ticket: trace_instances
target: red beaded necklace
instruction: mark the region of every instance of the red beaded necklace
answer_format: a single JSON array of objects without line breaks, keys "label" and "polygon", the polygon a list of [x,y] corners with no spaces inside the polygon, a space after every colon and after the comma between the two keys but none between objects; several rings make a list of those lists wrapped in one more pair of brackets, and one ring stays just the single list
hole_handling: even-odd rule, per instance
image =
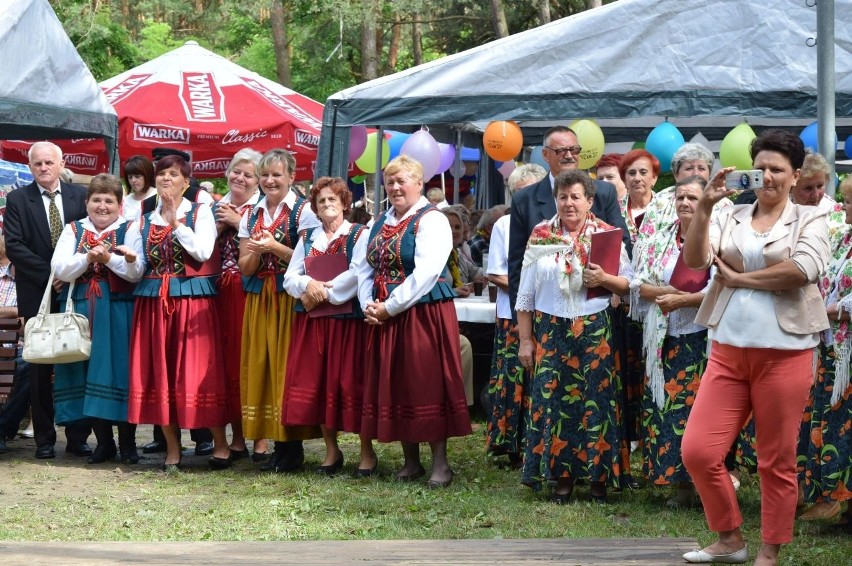
[{"label": "red beaded necklace", "polygon": [[269,232],[274,234],[288,216],[290,211],[286,203],[279,214],[268,228],[265,225],[265,215],[260,211],[257,223],[256,222],[254,233],[258,234],[267,229]]}]

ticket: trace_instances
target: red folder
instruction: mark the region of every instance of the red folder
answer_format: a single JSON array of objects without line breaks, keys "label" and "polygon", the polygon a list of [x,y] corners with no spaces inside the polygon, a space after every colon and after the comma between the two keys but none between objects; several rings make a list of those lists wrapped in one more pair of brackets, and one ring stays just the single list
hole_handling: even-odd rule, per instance
[{"label": "red folder", "polygon": [[[305,266],[306,274],[317,281],[328,282],[349,269],[347,257],[345,254],[329,254],[317,256],[309,256],[305,258]],[[311,318],[343,314],[352,314],[353,308],[351,300],[339,305],[335,305],[327,302],[318,305],[307,313]]]},{"label": "red folder", "polygon": [[670,285],[681,291],[692,293],[700,292],[704,289],[709,279],[711,269],[701,270],[690,269],[684,262],[682,252],[678,257],[670,281]]},{"label": "red folder", "polygon": [[[608,274],[613,275],[617,275],[619,271],[620,258],[622,242],[622,232],[621,228],[615,228],[607,231],[593,233],[591,237],[591,247],[589,257],[589,263],[597,264]],[[611,291],[602,286],[587,288],[587,300],[600,297],[611,295]]]}]

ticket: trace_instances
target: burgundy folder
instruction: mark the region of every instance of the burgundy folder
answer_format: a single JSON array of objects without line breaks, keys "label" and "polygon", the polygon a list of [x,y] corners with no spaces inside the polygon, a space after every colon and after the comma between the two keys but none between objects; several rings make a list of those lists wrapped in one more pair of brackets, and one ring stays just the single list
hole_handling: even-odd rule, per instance
[{"label": "burgundy folder", "polygon": [[[348,270],[349,266],[346,254],[331,254],[316,256],[307,256],[305,259],[305,266],[306,274],[317,281],[328,282],[332,280],[338,275]],[[343,314],[351,314],[353,311],[351,300],[339,305],[335,305],[328,302],[321,303],[307,313],[311,318]]]},{"label": "burgundy folder", "polygon": [[704,289],[709,279],[710,269],[698,270],[689,268],[683,261],[683,254],[681,253],[676,262],[670,281],[670,285],[681,291],[692,293],[700,292]]},{"label": "burgundy folder", "polygon": [[[593,233],[591,237],[591,246],[589,258],[589,263],[597,264],[608,274],[613,275],[617,275],[619,271],[620,258],[622,242],[622,232],[621,228],[615,228],[607,231]],[[611,291],[602,286],[587,288],[587,299],[591,299],[611,295]]]}]

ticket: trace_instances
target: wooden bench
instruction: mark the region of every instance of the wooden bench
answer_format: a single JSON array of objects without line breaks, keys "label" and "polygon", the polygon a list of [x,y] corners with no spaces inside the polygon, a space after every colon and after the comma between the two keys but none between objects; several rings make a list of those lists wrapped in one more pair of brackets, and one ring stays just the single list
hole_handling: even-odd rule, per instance
[{"label": "wooden bench", "polygon": [[21,330],[19,319],[15,318],[13,319],[0,319],[0,405],[5,403],[12,389],[14,382],[16,367],[16,357],[17,345]]}]

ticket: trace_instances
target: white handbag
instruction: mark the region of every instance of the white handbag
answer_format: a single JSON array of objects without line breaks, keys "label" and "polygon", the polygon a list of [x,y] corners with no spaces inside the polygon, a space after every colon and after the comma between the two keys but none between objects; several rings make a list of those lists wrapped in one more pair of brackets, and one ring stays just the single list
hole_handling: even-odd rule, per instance
[{"label": "white handbag", "polygon": [[37,316],[28,319],[25,326],[24,343],[22,358],[30,363],[46,364],[70,363],[89,359],[91,350],[91,337],[89,321],[86,316],[74,312],[73,298],[74,281],[69,286],[65,313],[47,313],[49,305],[54,275],[52,271]]}]

